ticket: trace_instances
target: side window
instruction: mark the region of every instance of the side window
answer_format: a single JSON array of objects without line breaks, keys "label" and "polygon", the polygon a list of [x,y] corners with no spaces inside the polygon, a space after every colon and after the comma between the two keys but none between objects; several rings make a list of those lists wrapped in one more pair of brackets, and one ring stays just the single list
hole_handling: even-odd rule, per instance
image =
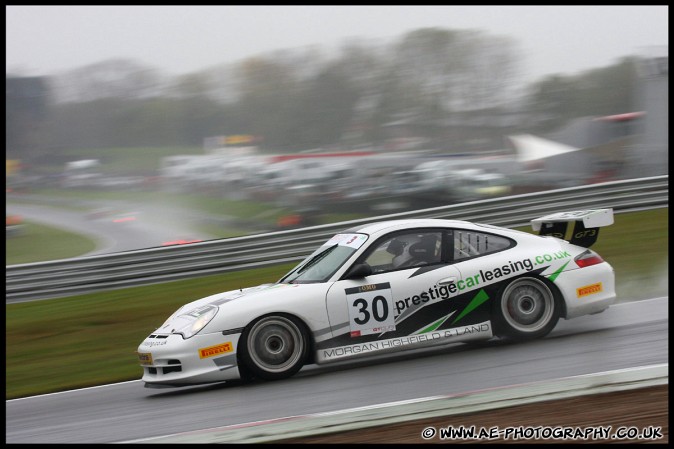
[{"label": "side window", "polygon": [[465,230],[455,229],[453,233],[453,260],[455,261],[474,257],[499,251],[510,247],[514,244],[511,240],[504,237],[492,234]]},{"label": "side window", "polygon": [[399,233],[385,239],[375,246],[374,250],[367,255],[364,261],[372,267],[373,273],[377,274],[395,270],[427,265],[441,262],[441,251],[442,243],[441,232],[417,232]]}]

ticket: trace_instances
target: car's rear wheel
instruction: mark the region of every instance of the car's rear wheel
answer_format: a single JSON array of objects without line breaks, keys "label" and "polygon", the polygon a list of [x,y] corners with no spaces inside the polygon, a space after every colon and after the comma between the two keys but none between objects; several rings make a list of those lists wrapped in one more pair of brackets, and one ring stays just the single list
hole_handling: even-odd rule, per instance
[{"label": "car's rear wheel", "polygon": [[556,325],[561,314],[561,308],[552,287],[547,284],[544,280],[531,277],[523,277],[515,280],[503,287],[493,308],[494,330],[496,335],[503,338],[520,341],[543,337],[549,333]]},{"label": "car's rear wheel", "polygon": [[271,315],[262,318],[248,325],[241,336],[240,358],[246,369],[253,377],[270,380],[275,380],[290,377],[299,371],[306,361],[309,353],[309,346],[306,328],[297,318],[283,315]]}]

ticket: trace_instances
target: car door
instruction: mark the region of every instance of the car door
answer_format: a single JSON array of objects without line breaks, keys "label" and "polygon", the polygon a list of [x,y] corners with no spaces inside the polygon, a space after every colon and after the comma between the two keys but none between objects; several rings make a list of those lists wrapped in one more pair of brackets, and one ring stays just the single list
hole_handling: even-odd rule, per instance
[{"label": "car door", "polygon": [[[424,342],[430,337],[426,334],[432,330],[440,329],[453,313],[448,304],[457,283],[461,278],[461,274],[456,266],[450,263],[449,238],[443,229],[428,228],[393,232],[380,238],[353,264],[366,263],[372,268],[372,274],[364,277],[338,280],[329,289],[326,296],[326,304],[333,337],[319,345],[317,361],[321,361],[364,353],[402,349],[406,346]],[[327,348],[332,350],[320,351]]]}]

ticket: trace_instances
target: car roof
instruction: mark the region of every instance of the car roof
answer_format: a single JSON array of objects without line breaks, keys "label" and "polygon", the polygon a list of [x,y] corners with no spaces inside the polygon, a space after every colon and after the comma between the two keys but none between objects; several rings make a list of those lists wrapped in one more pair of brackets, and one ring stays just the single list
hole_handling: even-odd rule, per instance
[{"label": "car roof", "polygon": [[385,232],[415,228],[442,227],[453,227],[457,226],[466,227],[472,227],[476,225],[468,221],[441,219],[401,219],[397,220],[391,220],[375,222],[356,226],[346,230],[344,232],[362,233],[370,235]]}]

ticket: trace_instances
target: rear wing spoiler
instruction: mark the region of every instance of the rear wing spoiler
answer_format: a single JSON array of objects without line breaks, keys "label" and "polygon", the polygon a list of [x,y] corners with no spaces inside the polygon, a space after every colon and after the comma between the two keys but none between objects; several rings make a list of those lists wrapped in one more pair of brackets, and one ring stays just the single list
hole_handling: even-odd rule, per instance
[{"label": "rear wing spoiler", "polygon": [[[531,220],[531,224],[534,231],[538,231],[540,236],[552,236],[569,241],[572,244],[588,248],[594,244],[598,237],[600,227],[608,226],[614,223],[613,214],[613,209],[604,209],[584,210],[556,213]],[[571,234],[567,237],[567,230],[569,221],[575,223]]]}]

